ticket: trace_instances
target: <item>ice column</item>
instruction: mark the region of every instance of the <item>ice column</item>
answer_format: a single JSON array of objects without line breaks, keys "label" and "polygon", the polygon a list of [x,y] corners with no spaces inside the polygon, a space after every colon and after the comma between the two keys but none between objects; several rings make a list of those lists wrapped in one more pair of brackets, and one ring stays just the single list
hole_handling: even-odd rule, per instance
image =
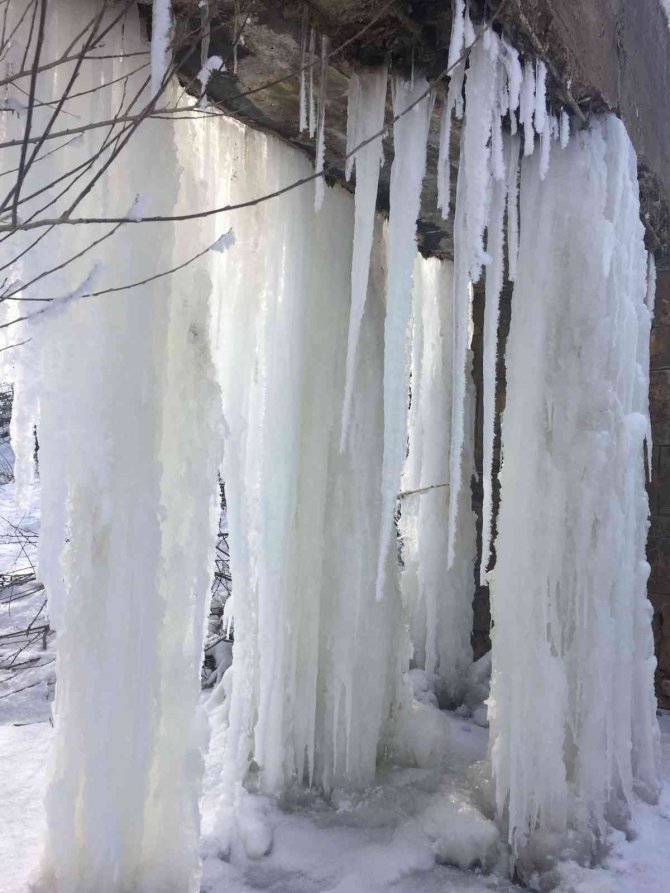
[{"label": "ice column", "polygon": [[[383,603],[375,599],[381,511],[380,484],[383,443],[382,390],[386,241],[379,223],[374,239],[367,297],[363,311],[349,434],[343,453],[340,449],[340,412],[344,395],[354,202],[342,189],[325,189],[323,212],[314,214],[310,188],[302,188],[233,218],[237,244],[224,261],[226,289],[217,308],[218,361],[227,431],[223,472],[226,484],[232,576],[235,581],[235,637],[229,699],[217,719],[212,757],[220,767],[220,813],[211,831],[224,849],[251,842],[244,837],[245,780],[269,795],[284,793],[305,782],[328,792],[334,787],[363,787],[374,778],[378,747],[407,655],[395,555],[389,557]],[[239,131],[230,154],[242,159],[231,182],[231,167],[221,167],[219,179],[235,188],[219,200],[259,195],[306,175],[309,162],[278,141],[256,133]]]},{"label": "ice column", "polygon": [[341,447],[346,443],[354,382],[354,372],[360,328],[367,290],[374,228],[379,174],[383,154],[382,137],[378,136],[353,154],[357,147],[381,132],[383,126],[387,89],[387,71],[385,67],[375,71],[352,75],[349,90],[347,134],[347,178],[355,165],[356,171],[355,212],[351,276],[351,305],[347,351],[346,380],[342,419]]},{"label": "ice column", "polygon": [[[45,312],[7,331],[31,341],[16,351],[17,417],[12,433],[19,453],[32,465],[32,423],[39,427],[42,524],[38,572],[48,592],[50,621],[57,631],[57,674],[53,749],[42,876],[58,893],[87,893],[92,890],[187,891],[198,890],[198,807],[202,738],[197,712],[203,632],[215,535],[220,399],[209,352],[209,303],[211,288],[206,261],[184,273],[94,298],[84,294],[144,280],[185,258],[175,244],[173,225],[136,225],[102,238],[112,227],[56,227],[21,259],[20,250],[35,240],[20,235],[2,243],[2,257],[27,298],[56,297]],[[124,216],[141,191],[152,198],[156,212],[170,214],[178,205],[181,184],[189,204],[207,201],[199,180],[180,180],[179,155],[196,167],[205,142],[201,124],[148,119],[78,209],[83,215]],[[145,74],[132,74],[134,54],[146,51],[135,9],[105,36],[106,58],[84,64],[66,108],[76,121],[109,120],[127,97],[140,92]],[[26,217],[64,188],[58,178],[96,154],[109,132],[106,127],[85,132],[79,142],[34,164],[24,184],[25,196],[44,186],[47,192],[21,206]],[[60,4],[47,21],[44,58],[58,58],[92,14],[89,3]],[[57,100],[68,75],[61,66],[40,75],[36,92],[45,103]],[[205,248],[214,238],[206,223],[182,231],[183,243]],[[55,217],[76,197],[72,188],[52,208]],[[52,110],[36,109],[35,129],[39,133]],[[40,304],[19,305],[32,314]]]},{"label": "ice column", "polygon": [[426,165],[426,147],[432,102],[425,79],[416,77],[414,85],[397,79],[394,84],[394,116],[402,115],[394,125],[394,159],[391,173],[386,302],[384,373],[384,452],[381,488],[382,496],[381,532],[377,576],[377,598],[382,599],[388,555],[394,551],[392,547],[395,531],[394,517],[406,450],[409,364],[410,359],[408,329],[411,313],[412,272],[416,249],[416,225],[419,214],[421,189]]},{"label": "ice column", "polygon": [[474,594],[475,518],[470,505],[470,479],[474,470],[473,439],[474,385],[469,374],[466,405],[468,437],[464,446],[463,482],[456,540],[456,560],[449,570],[445,560],[448,537],[449,472],[452,366],[452,305],[453,267],[449,261],[425,260],[419,256],[416,260],[414,274],[411,403],[409,418],[409,452],[403,476],[400,526],[404,566],[402,577],[403,597],[407,605],[415,663],[427,671],[442,703],[457,703],[462,695],[466,672],[471,662],[472,599]]},{"label": "ice column", "polygon": [[590,847],[602,837],[607,821],[622,821],[635,790],[652,799],[657,793],[657,732],[653,691],[653,649],[645,587],[649,569],[645,555],[648,509],[644,483],[643,443],[648,431],[648,344],[651,314],[646,300],[646,260],[640,219],[635,155],[622,123],[612,116],[597,119],[554,156],[543,183],[536,156],[523,161],[521,193],[521,237],[507,353],[507,402],[502,425],[503,455],[496,567],[492,574],[493,678],[490,706],[492,755],[498,810],[516,854],[531,839],[541,844],[546,834],[574,827]]}]

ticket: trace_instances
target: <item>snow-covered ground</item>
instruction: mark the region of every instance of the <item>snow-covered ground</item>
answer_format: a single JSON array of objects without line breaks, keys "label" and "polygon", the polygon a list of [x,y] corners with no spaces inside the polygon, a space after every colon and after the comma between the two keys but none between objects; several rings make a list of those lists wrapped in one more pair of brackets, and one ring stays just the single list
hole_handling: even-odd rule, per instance
[{"label": "snow-covered ground", "polygon": [[[513,889],[494,827],[476,808],[470,766],[485,758],[488,731],[473,719],[448,713],[449,745],[447,763],[432,769],[385,769],[374,786],[361,795],[335,793],[331,802],[303,793],[281,803],[250,795],[243,805],[247,849],[265,849],[268,833],[273,841],[269,854],[252,860],[237,846],[228,861],[222,861],[209,834],[216,808],[220,767],[210,758],[206,773],[203,800],[203,893],[247,893],[256,889],[284,893],[418,893],[508,891]],[[51,731],[50,715],[54,681],[53,637],[35,633],[4,640],[2,635],[45,626],[44,592],[30,582],[4,587],[0,593],[0,893],[24,893],[39,856]],[[670,716],[662,716],[665,785],[658,806],[636,803],[629,841],[621,832],[611,832],[609,853],[601,867],[589,870],[570,863],[561,865],[559,893],[666,893],[670,888]],[[0,487],[0,574],[28,573],[34,563],[38,516],[38,496],[36,489],[24,511],[14,505],[14,489],[12,481]],[[0,444],[0,460],[12,458],[7,444]],[[203,694],[204,705],[218,694]],[[467,872],[458,866],[476,866]],[[474,714],[481,724],[481,711]]]},{"label": "snow-covered ground", "polygon": [[[466,765],[484,755],[488,732],[470,720],[448,713],[451,730],[451,757],[446,771],[404,769],[386,772],[365,795],[335,797],[331,805],[312,797],[281,806],[262,798],[250,798],[249,811],[273,828],[273,846],[269,855],[253,861],[235,852],[229,863],[219,859],[206,837],[203,843],[204,868],[203,889],[207,893],[250,893],[254,890],[288,893],[420,893],[508,891],[516,888],[502,875],[463,870],[436,863],[429,819],[442,823],[445,842],[456,841],[453,854],[466,851],[472,840],[481,840],[482,829],[472,828],[472,818],[458,813],[468,809],[464,778]],[[34,721],[25,726],[5,708],[0,734],[0,893],[23,893],[28,890],[27,879],[38,858],[43,814],[42,806],[51,729],[48,704],[37,688],[30,690]],[[622,833],[612,832],[610,853],[602,867],[591,870],[568,864],[563,866],[560,893],[666,893],[670,888],[670,714],[662,717],[665,770],[665,784],[659,805],[636,804],[633,823],[634,839],[627,841]],[[214,767],[209,767],[203,803],[203,820],[206,828],[214,809]],[[25,701],[16,716],[25,715]]]}]

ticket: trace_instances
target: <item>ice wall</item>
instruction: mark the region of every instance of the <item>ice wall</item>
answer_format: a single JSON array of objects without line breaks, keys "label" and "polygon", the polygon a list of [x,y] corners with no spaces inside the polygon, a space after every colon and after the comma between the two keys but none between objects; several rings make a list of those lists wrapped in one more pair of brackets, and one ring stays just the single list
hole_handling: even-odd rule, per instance
[{"label": "ice wall", "polygon": [[644,477],[643,442],[648,433],[648,349],[650,310],[645,299],[647,263],[639,205],[635,155],[622,124],[613,116],[596,119],[553,157],[543,183],[540,157],[524,160],[521,179],[521,237],[507,353],[507,399],[502,428],[503,459],[496,567],[492,575],[493,677],[490,705],[492,754],[498,813],[516,854],[572,827],[591,849],[602,837],[606,822],[624,820],[634,791],[651,798],[657,793],[656,758],[657,736],[653,691],[653,646],[645,584],[650,570],[645,557],[648,511]]},{"label": "ice wall", "polygon": [[472,602],[474,594],[474,566],[476,553],[475,518],[471,507],[470,480],[474,470],[474,385],[468,368],[464,455],[462,466],[463,481],[456,539],[456,559],[451,569],[447,568],[449,485],[449,455],[451,439],[453,265],[449,262],[418,257],[414,270],[411,393],[408,433],[409,448],[403,476],[400,527],[403,560],[402,589],[408,612],[414,662],[426,671],[443,703],[459,703],[471,661]]},{"label": "ice wall", "polygon": [[[29,342],[2,355],[16,384],[12,439],[17,449],[19,478],[33,474],[33,424],[39,428],[42,519],[38,572],[49,594],[49,618],[57,633],[57,677],[54,738],[42,877],[56,891],[197,891],[202,725],[196,714],[206,606],[216,529],[217,475],[221,442],[220,397],[209,350],[209,303],[217,256],[209,253],[199,267],[134,288],[86,298],[87,294],[140,281],[181,262],[189,248],[206,248],[217,236],[209,222],[196,222],[179,231],[169,224],[115,227],[94,225],[18,234],[0,244],[0,254],[19,302],[4,302],[5,319],[35,313],[34,319],[4,330],[8,343]],[[156,213],[171,213],[184,201],[205,204],[202,176],[214,166],[213,149],[198,122],[147,120],[76,211],[101,217],[139,214],[136,198]],[[137,55],[148,50],[132,12],[106,35],[104,58],[84,63],[62,114],[68,122],[109,120],[135,96],[140,110],[147,71],[137,72]],[[21,220],[53,201],[48,213],[56,216],[73,202],[83,185],[73,174],[122,128],[88,130],[59,152],[65,138],[45,144],[54,153],[31,167],[22,189]],[[57,59],[96,11],[87,2],[50,4],[42,58]],[[36,93],[42,103],[59,99],[75,62],[39,74]],[[1,117],[6,138],[21,137],[26,111]],[[19,65],[26,32],[20,29],[5,65]],[[37,106],[32,131],[41,134],[53,108]],[[2,156],[9,170],[17,161],[9,152]],[[25,303],[40,298],[56,298],[50,303]],[[13,3],[10,18],[23,11]]]},{"label": "ice wall", "polygon": [[[219,365],[227,430],[224,461],[235,610],[232,691],[224,728],[217,730],[216,747],[222,767],[220,816],[215,832],[225,848],[239,839],[238,816],[245,796],[242,782],[251,778],[258,789],[276,795],[306,781],[328,791],[334,786],[363,786],[373,780],[381,730],[399,686],[400,669],[407,661],[395,556],[390,556],[383,603],[375,599],[375,580],[380,530],[380,484],[383,441],[382,391],[385,264],[385,233],[377,223],[367,297],[362,319],[349,431],[344,451],[340,451],[340,427],[348,333],[353,202],[343,190],[326,189],[320,215],[313,215],[310,188],[302,188],[235,219],[236,251],[227,258],[226,287],[218,307]],[[241,133],[231,155],[244,160],[237,168],[238,199],[259,194],[306,175],[308,161],[274,140],[252,132]]]}]

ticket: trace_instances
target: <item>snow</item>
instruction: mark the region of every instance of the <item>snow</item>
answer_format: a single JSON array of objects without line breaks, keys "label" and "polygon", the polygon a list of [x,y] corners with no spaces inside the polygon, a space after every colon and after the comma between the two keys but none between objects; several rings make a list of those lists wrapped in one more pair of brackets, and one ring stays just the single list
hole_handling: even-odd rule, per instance
[{"label": "snow", "polygon": [[[502,426],[503,461],[496,566],[491,579],[493,626],[493,684],[489,707],[498,816],[508,824],[508,840],[524,865],[525,876],[534,871],[550,838],[560,842],[570,838],[584,860],[605,836],[607,821],[624,821],[635,792],[651,800],[657,792],[652,643],[646,589],[649,568],[645,556],[648,507],[644,484],[642,442],[647,430],[649,310],[645,302],[647,273],[634,153],[623,126],[614,116],[596,120],[555,157],[543,183],[539,177],[539,159],[525,160],[522,172],[521,219],[533,221],[522,229],[507,355],[507,400]],[[513,716],[533,716],[532,724],[516,724]]]},{"label": "snow", "polygon": [[[376,784],[360,795],[338,793],[330,806],[317,797],[275,803],[256,795],[248,795],[249,822],[247,828],[249,843],[256,830],[258,845],[269,828],[273,837],[269,855],[253,859],[241,851],[229,862],[221,861],[211,839],[202,841],[203,893],[241,893],[258,887],[277,893],[362,893],[441,893],[446,889],[459,893],[510,893],[517,888],[506,879],[492,823],[475,807],[465,775],[467,766],[485,757],[487,732],[467,720],[446,712],[450,730],[451,763],[442,775],[434,769],[391,769],[383,773]],[[45,768],[52,731],[47,721],[17,728],[9,720],[0,727],[0,862],[3,866],[3,893],[27,893],[26,880],[39,856],[39,842],[45,820],[40,796],[45,782]],[[665,783],[658,807],[635,800],[632,820],[635,833],[628,841],[622,832],[611,830],[604,864],[596,868],[585,868],[573,862],[562,863],[558,869],[556,893],[666,893],[670,863],[667,839],[670,816],[670,714],[661,717],[665,758]],[[205,818],[215,806],[214,789],[207,778],[202,806]],[[481,863],[489,873],[465,871],[455,866]]]},{"label": "snow", "polygon": [[216,54],[207,58],[197,76],[197,80],[201,83],[201,95],[205,95],[207,87],[211,78],[214,73],[225,71],[226,67],[222,58]]},{"label": "snow", "polygon": [[347,144],[347,177],[350,178],[354,163],[356,170],[356,182],[352,263],[351,268],[351,305],[347,346],[346,379],[342,415],[340,449],[344,450],[350,419],[358,344],[368,284],[380,167],[382,160],[383,147],[381,136],[373,140],[353,155],[349,156],[356,147],[382,130],[386,103],[387,83],[387,71],[385,67],[373,71],[351,75],[349,90]]}]

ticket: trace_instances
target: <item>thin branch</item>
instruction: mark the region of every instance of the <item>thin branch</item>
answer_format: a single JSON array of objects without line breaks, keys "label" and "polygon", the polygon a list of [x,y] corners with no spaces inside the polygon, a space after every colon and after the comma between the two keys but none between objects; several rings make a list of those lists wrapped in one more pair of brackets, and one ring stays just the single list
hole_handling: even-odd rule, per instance
[{"label": "thin branch", "polygon": [[40,0],[40,18],[33,67],[33,71],[30,82],[30,89],[29,102],[24,129],[24,138],[22,143],[19,164],[19,169],[14,194],[14,201],[12,211],[12,221],[15,226],[18,220],[18,202],[21,184],[23,179],[34,107],[33,105],[40,57],[44,39],[44,34],[47,6],[47,0]]}]

